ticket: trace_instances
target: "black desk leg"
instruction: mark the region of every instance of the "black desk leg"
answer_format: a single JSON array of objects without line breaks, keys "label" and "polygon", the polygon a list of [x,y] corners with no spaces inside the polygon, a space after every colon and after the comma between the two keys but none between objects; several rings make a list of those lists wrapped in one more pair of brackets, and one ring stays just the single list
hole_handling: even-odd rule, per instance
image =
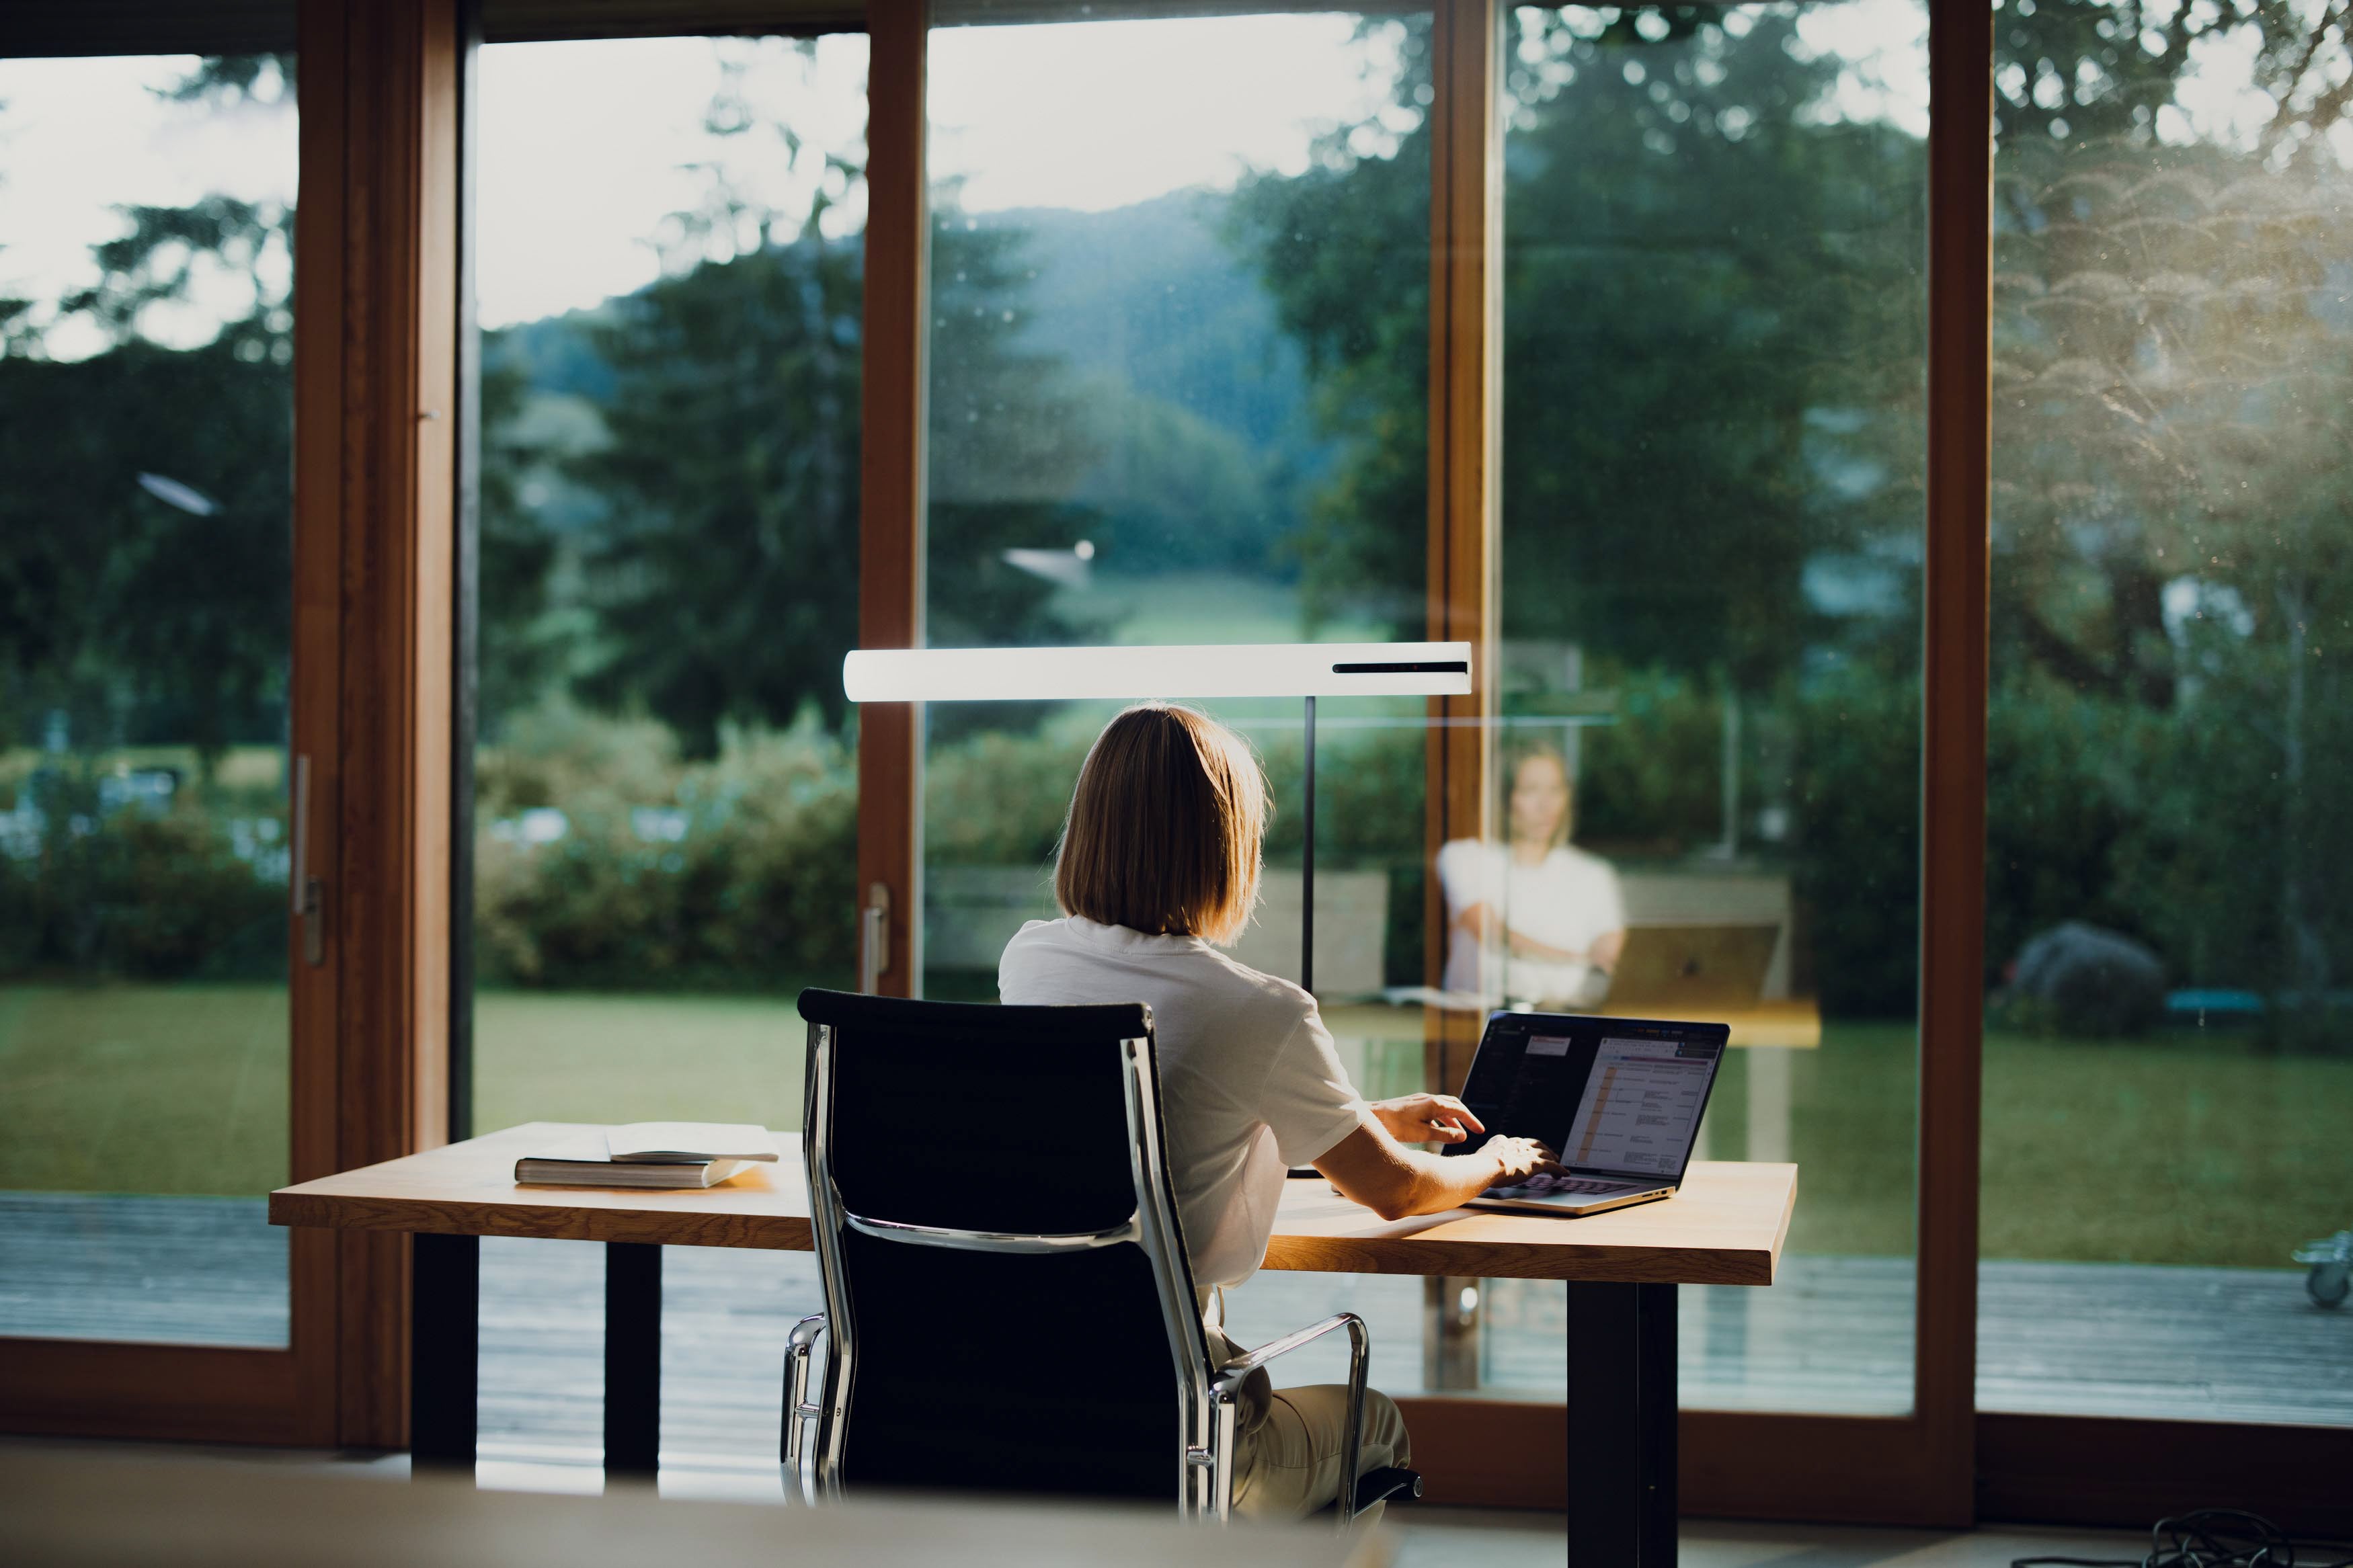
[{"label": "black desk leg", "polygon": [[1675,1285],[1570,1282],[1567,1288],[1567,1482],[1570,1563],[1671,1568],[1676,1562],[1677,1481],[1676,1290]]},{"label": "black desk leg", "polygon": [[661,1299],[661,1247],[651,1244],[610,1243],[607,1244],[604,1447],[606,1475],[626,1474],[654,1477],[659,1463]]},{"label": "black desk leg", "polygon": [[411,1267],[411,1473],[457,1467],[470,1476],[476,1460],[479,1357],[480,1240],[470,1236],[417,1234],[413,1238]]}]

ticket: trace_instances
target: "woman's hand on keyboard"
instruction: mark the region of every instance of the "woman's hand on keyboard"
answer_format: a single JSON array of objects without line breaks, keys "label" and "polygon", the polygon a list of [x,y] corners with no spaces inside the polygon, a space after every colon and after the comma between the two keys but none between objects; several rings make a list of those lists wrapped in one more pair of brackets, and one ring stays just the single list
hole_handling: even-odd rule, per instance
[{"label": "woman's hand on keyboard", "polygon": [[1505,1184],[1525,1180],[1533,1175],[1556,1173],[1562,1169],[1556,1154],[1544,1144],[1530,1139],[1500,1136],[1490,1140],[1479,1153],[1496,1156],[1502,1165],[1496,1182]]},{"label": "woman's hand on keyboard", "polygon": [[1461,1143],[1472,1134],[1486,1131],[1483,1124],[1454,1096],[1418,1093],[1373,1103],[1368,1108],[1385,1129],[1398,1142]]}]

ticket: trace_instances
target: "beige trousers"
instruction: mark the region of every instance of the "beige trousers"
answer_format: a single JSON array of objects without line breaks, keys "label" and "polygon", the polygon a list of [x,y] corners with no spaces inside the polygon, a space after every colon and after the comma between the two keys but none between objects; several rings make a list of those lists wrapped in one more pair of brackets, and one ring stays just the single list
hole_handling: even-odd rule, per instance
[{"label": "beige trousers", "polygon": [[[1345,1384],[1274,1389],[1262,1368],[1250,1375],[1242,1390],[1235,1464],[1234,1513],[1242,1518],[1284,1520],[1308,1515],[1336,1500],[1345,1456],[1348,1389]],[[1366,1389],[1358,1475],[1381,1468],[1410,1466],[1409,1440],[1400,1411],[1387,1394]],[[1206,1327],[1211,1356],[1221,1360],[1243,1349],[1223,1334],[1223,1298],[1205,1296]],[[1377,1505],[1358,1519],[1369,1522],[1381,1515]]]},{"label": "beige trousers", "polygon": [[[1241,1436],[1236,1474],[1234,1510],[1237,1516],[1254,1519],[1294,1519],[1313,1512],[1337,1499],[1344,1457],[1348,1389],[1345,1384],[1324,1384],[1273,1390],[1265,1420]],[[1369,1388],[1366,1391],[1359,1474],[1388,1466],[1410,1467],[1409,1441],[1400,1412],[1389,1396]],[[1377,1519],[1378,1505],[1359,1520]]]}]

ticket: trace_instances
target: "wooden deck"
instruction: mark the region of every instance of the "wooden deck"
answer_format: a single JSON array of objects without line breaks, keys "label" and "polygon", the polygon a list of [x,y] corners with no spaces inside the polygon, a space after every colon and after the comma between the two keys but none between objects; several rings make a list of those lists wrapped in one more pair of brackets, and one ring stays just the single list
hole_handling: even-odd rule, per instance
[{"label": "wooden deck", "polygon": [[12,1337],[125,1340],[148,1342],[278,1347],[289,1342],[287,1234],[267,1225],[263,1200],[0,1192],[0,1332]]},{"label": "wooden deck", "polygon": [[[1989,1410],[2353,1425],[2353,1310],[2326,1312],[2307,1301],[2299,1272],[1997,1261],[1982,1266],[1980,1404]],[[260,1200],[0,1194],[0,1332],[15,1335],[269,1345],[285,1342],[285,1233],[268,1226]],[[1773,1288],[1684,1287],[1680,1363],[1685,1406],[1883,1413],[1908,1405],[1913,1289],[1909,1259],[1788,1257]],[[783,1338],[795,1320],[820,1306],[814,1260],[808,1254],[672,1247],[665,1253],[664,1455],[685,1467],[773,1474]],[[494,1238],[484,1242],[481,1426],[486,1458],[537,1465],[596,1466],[600,1430],[602,1254],[596,1243]],[[1421,1387],[1422,1282],[1414,1278],[1263,1272],[1229,1300],[1235,1337],[1250,1343],[1345,1306],[1364,1314],[1373,1332],[1375,1384],[1399,1394]],[[1557,1399],[1566,1359],[1562,1286],[1542,1281],[1487,1281],[1482,1287],[1485,1385],[1502,1398]],[[1337,1345],[1288,1358],[1282,1382],[1320,1382],[1344,1373]]]}]

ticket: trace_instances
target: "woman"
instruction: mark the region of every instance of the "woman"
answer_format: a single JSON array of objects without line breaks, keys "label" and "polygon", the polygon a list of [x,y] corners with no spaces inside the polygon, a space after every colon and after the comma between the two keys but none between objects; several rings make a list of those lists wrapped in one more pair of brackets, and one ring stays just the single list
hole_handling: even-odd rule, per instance
[{"label": "woman", "polygon": [[1443,983],[1447,990],[1575,1007],[1600,1001],[1624,944],[1626,921],[1618,878],[1607,862],[1569,845],[1573,798],[1565,760],[1557,751],[1540,747],[1522,752],[1508,773],[1508,846],[1467,839],[1445,844],[1436,862],[1449,915],[1449,950]]},{"label": "woman", "polygon": [[[1254,756],[1234,733],[1191,709],[1150,703],[1124,711],[1103,731],[1082,767],[1058,852],[1056,893],[1064,919],[1029,922],[1010,941],[1000,963],[1000,999],[1012,1005],[1145,1002],[1154,1011],[1171,1181],[1214,1354],[1229,1353],[1210,1296],[1254,1273],[1263,1258],[1288,1166],[1313,1165],[1346,1195],[1388,1219],[1450,1210],[1491,1185],[1549,1168],[1550,1152],[1526,1139],[1495,1137],[1476,1153],[1446,1159],[1408,1146],[1418,1142],[1460,1142],[1485,1129],[1455,1098],[1421,1094],[1367,1105],[1349,1082],[1311,994],[1219,952],[1243,930],[1256,902],[1266,812],[1263,777]],[[1237,1511],[1260,1518],[1303,1515],[1337,1497],[1347,1391],[1336,1385],[1276,1390],[1256,1374],[1244,1394],[1235,1486]],[[1408,1464],[1408,1437],[1394,1403],[1367,1391],[1362,1467]]]}]

